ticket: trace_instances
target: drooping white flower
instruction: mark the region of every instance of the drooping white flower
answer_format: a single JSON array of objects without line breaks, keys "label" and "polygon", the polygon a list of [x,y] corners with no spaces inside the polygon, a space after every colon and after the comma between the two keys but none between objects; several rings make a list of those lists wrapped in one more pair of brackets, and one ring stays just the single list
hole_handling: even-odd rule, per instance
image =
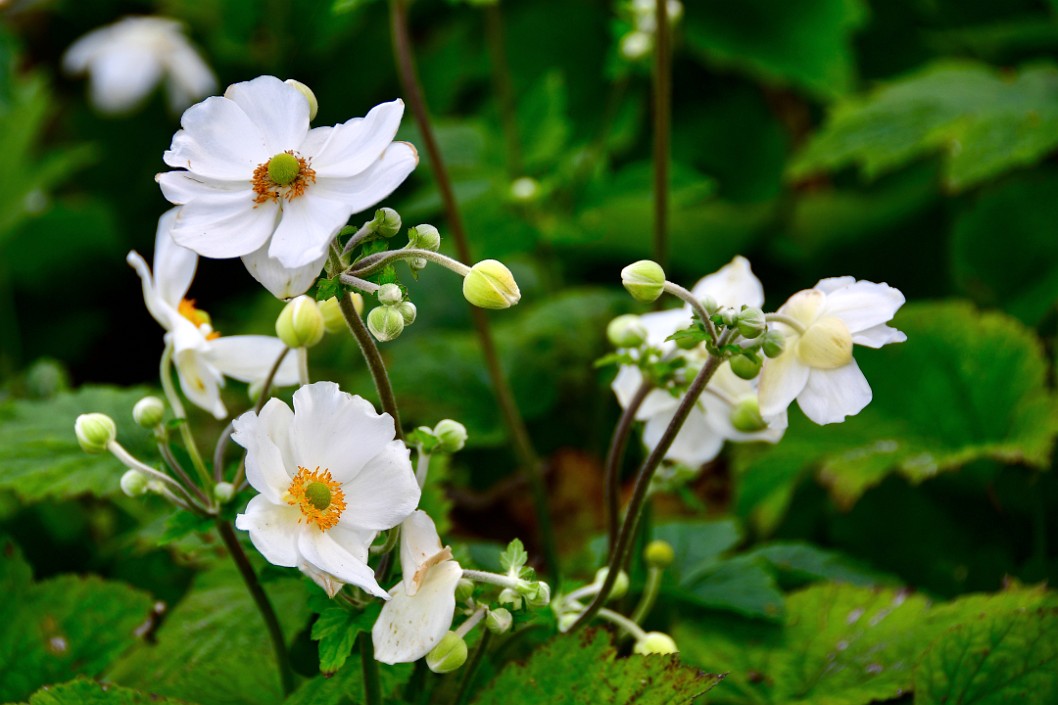
[{"label": "drooping white flower", "polygon": [[[736,403],[756,395],[755,383],[737,377],[726,362],[718,368],[705,392],[701,395],[667,453],[666,458],[695,468],[716,457],[726,440],[778,442],[787,426],[785,410],[765,417],[768,427],[761,431],[747,433],[735,429],[731,421],[732,402]],[[691,291],[698,300],[711,296],[721,307],[762,306],[764,297],[762,285],[752,272],[748,261],[739,255],[718,271],[700,280]],[[699,369],[705,360],[705,352],[699,349],[688,351],[678,350],[674,343],[665,339],[692,324],[692,313],[689,305],[680,309],[644,314],[640,319],[647,331],[647,344],[666,352],[684,356],[688,361],[688,368]],[[663,389],[653,389],[647,394],[636,414],[636,420],[644,421],[643,442],[650,450],[655,447],[674,416],[682,399]],[[643,380],[642,372],[634,365],[622,366],[612,385],[620,405],[627,408]]]},{"label": "drooping white flower", "polygon": [[237,528],[248,531],[253,544],[269,562],[282,567],[298,567],[333,597],[344,583],[355,585],[378,597],[388,598],[367,563],[370,545],[378,532],[399,525],[416,508],[420,495],[405,444],[395,438],[393,419],[387,414],[378,414],[365,399],[340,391],[336,383],[319,382],[301,387],[293,396],[294,410],[273,397],[259,413],[248,412],[235,419],[232,440],[246,448],[246,478],[259,493],[236,519]]},{"label": "drooping white flower", "polygon": [[795,400],[807,417],[818,424],[841,422],[848,416],[858,414],[872,399],[872,391],[852,355],[854,343],[877,349],[887,344],[907,340],[901,331],[886,325],[905,301],[904,294],[892,287],[847,276],[820,280],[814,288],[795,293],[777,312],[793,320],[800,329],[780,322],[772,325],[787,337],[782,355],[764,362],[760,384],[760,406],[762,414],[777,413]]},{"label": "drooping white flower", "polygon": [[334,127],[309,128],[309,103],[298,89],[274,77],[266,76],[230,86],[222,97],[212,97],[188,109],[163,161],[178,169],[156,176],[164,195],[172,203],[184,205],[184,214],[173,235],[177,242],[203,256],[215,258],[241,257],[250,273],[279,299],[303,293],[319,274],[330,242],[352,215],[374,205],[400,185],[417,164],[417,153],[409,143],[392,142],[404,111],[400,100],[375,106],[364,118],[355,118]]},{"label": "drooping white flower", "polygon": [[121,113],[136,107],[161,81],[165,83],[169,105],[175,113],[217,90],[216,79],[208,66],[186,38],[179,22],[161,17],[130,17],[95,30],[80,38],[68,48],[63,58],[64,71],[73,74],[88,73],[90,78],[90,94],[93,105],[105,113]]},{"label": "drooping white flower", "polygon": [[462,574],[461,566],[452,559],[451,549],[442,545],[433,520],[423,511],[417,510],[402,523],[401,530],[401,559],[403,578],[390,592],[390,599],[384,606],[372,629],[375,659],[388,664],[413,662],[427,655],[442,639],[451,627],[455,609],[455,592]]},{"label": "drooping white flower", "polygon": [[[171,230],[181,217],[179,208],[169,209],[158,221],[152,272],[141,255],[132,250],[126,260],[141,277],[144,300],[151,314],[165,330],[165,341],[173,346],[173,359],[184,394],[191,402],[222,420],[228,414],[219,395],[226,377],[249,383],[264,381],[285,346],[278,338],[258,335],[222,336],[213,329],[209,316],[195,307],[195,302],[185,298],[196,271],[198,258],[196,254],[176,244],[171,237]],[[295,385],[299,379],[295,355],[287,355],[273,379],[275,386]]]}]

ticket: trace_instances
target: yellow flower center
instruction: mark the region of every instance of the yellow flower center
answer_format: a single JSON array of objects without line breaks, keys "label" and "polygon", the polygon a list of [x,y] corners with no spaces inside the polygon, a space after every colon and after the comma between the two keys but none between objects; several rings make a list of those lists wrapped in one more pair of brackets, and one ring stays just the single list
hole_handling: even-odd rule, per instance
[{"label": "yellow flower center", "polygon": [[319,467],[312,471],[298,465],[298,472],[293,479],[287,491],[287,503],[300,509],[303,520],[315,524],[320,530],[325,531],[336,525],[346,507],[341,485],[333,479],[329,470],[320,471]]},{"label": "yellow flower center", "polygon": [[809,327],[801,337],[797,345],[797,353],[802,362],[811,367],[819,369],[834,369],[844,366],[852,360],[853,339],[846,324],[835,316],[824,316]]},{"label": "yellow flower center", "polygon": [[220,337],[220,332],[212,330],[211,323],[211,318],[208,313],[195,307],[195,300],[191,299],[182,299],[178,305],[178,313],[183,317],[195,325],[196,328],[201,328],[203,325],[210,326],[210,332],[206,334],[207,341]]},{"label": "yellow flower center", "polygon": [[310,183],[316,183],[316,173],[309,165],[309,161],[290,150],[275,155],[266,162],[259,164],[254,171],[251,185],[256,195],[254,199],[256,204],[283,199],[289,201],[302,195]]}]

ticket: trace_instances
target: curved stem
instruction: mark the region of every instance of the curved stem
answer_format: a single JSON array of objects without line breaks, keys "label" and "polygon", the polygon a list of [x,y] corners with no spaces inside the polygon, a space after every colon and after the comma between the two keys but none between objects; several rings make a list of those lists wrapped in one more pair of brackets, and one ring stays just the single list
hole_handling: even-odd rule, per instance
[{"label": "curved stem", "polygon": [[416,479],[420,489],[424,487],[428,474],[431,456],[423,451],[421,444],[417,450],[416,475]]},{"label": "curved stem", "polygon": [[376,294],[381,287],[377,284],[351,275],[347,273],[344,273],[339,276],[342,283],[357,289],[371,295]]},{"label": "curved stem", "polygon": [[631,617],[632,622],[641,623],[649,614],[655,603],[660,590],[661,581],[663,570],[659,568],[651,566],[648,570],[648,574],[646,584],[640,600]]},{"label": "curved stem", "polygon": [[700,301],[690,291],[679,285],[669,281],[665,281],[663,287],[663,291],[680,299],[689,305],[702,322],[715,345],[718,341],[718,334],[714,325],[712,322],[708,313]]},{"label": "curved stem", "polygon": [[378,664],[374,657],[373,646],[369,632],[362,632],[358,638],[364,684],[364,699],[365,705],[382,705],[382,698]]},{"label": "curved stem", "polygon": [[216,523],[218,531],[265,623],[274,650],[282,688],[285,695],[289,695],[294,689],[294,680],[287,649],[280,625],[276,613],[236,535],[230,523],[219,519]]},{"label": "curved stem", "polygon": [[[291,350],[285,347],[277,357],[264,381],[254,408],[254,413],[259,414],[270,397],[270,392],[274,379],[284,360]],[[222,433],[215,448],[213,461],[214,465],[214,476],[220,481],[223,475],[223,456],[233,431],[233,424],[229,423]],[[245,453],[241,459],[232,483],[238,492],[240,488],[243,480],[245,471]]]},{"label": "curved stem", "polygon": [[806,329],[801,322],[791,317],[778,313],[769,313],[765,315],[766,321],[778,323],[788,326],[801,335],[805,335]]},{"label": "curved stem", "polygon": [[604,503],[606,510],[608,549],[612,553],[618,535],[620,520],[619,491],[621,462],[636,414],[646,397],[654,386],[644,379],[627,407],[623,412],[614,431],[604,467]]},{"label": "curved stem", "polygon": [[376,232],[372,220],[366,223],[358,229],[346,243],[341,252],[344,255],[350,252],[366,238]]},{"label": "curved stem", "polygon": [[107,450],[124,465],[130,469],[135,470],[161,483],[183,502],[199,507],[187,489],[167,474],[161,472],[137,459],[115,440],[111,440],[107,445]]},{"label": "curved stem", "polygon": [[474,613],[454,630],[454,633],[463,639],[485,616],[487,611],[485,607],[479,607]]},{"label": "curved stem", "polygon": [[363,321],[357,312],[350,296],[344,295],[339,298],[340,309],[353,336],[356,340],[367,364],[377,390],[383,410],[392,417],[395,429],[395,437],[399,440],[403,440],[403,435],[399,413],[391,384],[379,351]]},{"label": "curved stem", "polygon": [[419,258],[436,263],[463,277],[470,273],[470,266],[432,250],[416,248],[406,248],[404,249],[382,252],[370,255],[355,263],[346,274],[358,278],[369,276],[379,271],[388,264],[395,261]]},{"label": "curved stem", "polygon": [[453,705],[461,705],[469,692],[474,677],[482,661],[491,639],[492,634],[488,630],[484,630],[481,636],[469,665],[465,668],[462,680],[458,691],[453,701]]},{"label": "curved stem", "polygon": [[668,206],[671,111],[671,68],[670,29],[666,0],[656,0],[656,14],[654,78],[654,130],[653,160],[654,164],[654,259],[663,269],[667,267],[668,251]]},{"label": "curved stem", "polygon": [[212,481],[198,448],[187,420],[186,412],[172,382],[172,362],[173,348],[172,344],[167,344],[160,363],[160,378],[164,394],[172,407],[174,416],[179,422],[180,432],[187,452],[197,473],[201,479],[203,489],[208,492],[212,485]]},{"label": "curved stem", "polygon": [[522,580],[505,575],[482,571],[467,569],[463,569],[462,577],[475,582],[494,585],[505,588],[516,589],[522,584]]},{"label": "curved stem", "polygon": [[607,608],[600,608],[597,613],[598,616],[622,628],[638,641],[644,639],[647,635],[645,631],[635,622],[621,614]]},{"label": "curved stem", "polygon": [[157,439],[157,447],[159,452],[166,464],[177,476],[185,485],[185,489],[189,489],[201,501],[204,506],[211,504],[202,489],[192,481],[190,477],[172,453],[167,441],[161,434]]}]

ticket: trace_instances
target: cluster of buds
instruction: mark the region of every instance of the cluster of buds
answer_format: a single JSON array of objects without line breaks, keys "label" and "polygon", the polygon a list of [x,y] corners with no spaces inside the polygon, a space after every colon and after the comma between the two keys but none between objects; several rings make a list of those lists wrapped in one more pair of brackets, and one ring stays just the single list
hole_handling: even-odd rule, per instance
[{"label": "cluster of buds", "polygon": [[670,25],[676,25],[683,16],[683,4],[678,0],[631,0],[625,7],[622,14],[628,18],[630,26],[620,37],[620,52],[622,57],[631,62],[639,61],[650,55],[654,48],[657,25],[656,5],[658,1],[666,2],[666,14]]},{"label": "cluster of buds", "polygon": [[391,283],[387,283],[378,288],[377,294],[379,305],[370,311],[367,317],[367,327],[374,337],[381,342],[387,342],[393,340],[401,335],[406,327],[415,322],[417,315],[417,310],[414,304],[406,299],[403,291],[399,285]]}]

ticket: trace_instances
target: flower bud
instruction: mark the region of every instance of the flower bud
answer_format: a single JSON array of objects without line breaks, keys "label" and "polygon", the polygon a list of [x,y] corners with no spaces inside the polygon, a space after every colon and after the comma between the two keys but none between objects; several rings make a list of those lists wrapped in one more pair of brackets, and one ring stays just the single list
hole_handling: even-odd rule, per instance
[{"label": "flower bud", "polygon": [[420,225],[410,228],[408,232],[408,244],[411,248],[428,250],[435,252],[439,250],[441,238],[440,234],[436,227],[429,224],[420,224]]},{"label": "flower bud", "polygon": [[511,588],[504,588],[499,594],[497,600],[501,605],[510,605],[512,610],[519,610],[522,606],[522,598],[520,594]]},{"label": "flower bud", "polygon": [[[628,576],[624,571],[620,571],[615,581],[608,599],[617,599],[622,597],[627,593],[629,585],[629,580]],[[605,581],[608,575],[609,570],[606,566],[598,570],[595,575],[594,583],[601,586]]]},{"label": "flower bud", "polygon": [[396,310],[400,313],[406,326],[413,324],[417,317],[417,308],[411,301],[404,301],[397,306],[396,305]]},{"label": "flower bud", "polygon": [[760,356],[753,352],[747,351],[730,358],[730,362],[731,370],[740,378],[746,380],[752,380],[758,375],[761,369],[762,363]]},{"label": "flower bud", "polygon": [[426,662],[431,671],[440,674],[451,672],[459,668],[466,662],[468,653],[466,644],[462,637],[450,630],[442,639],[437,646],[426,655]]},{"label": "flower bud", "polygon": [[724,326],[731,328],[736,326],[738,321],[738,312],[731,308],[724,308],[720,313],[721,320]]},{"label": "flower bud", "polygon": [[405,326],[403,317],[400,312],[389,306],[378,306],[370,311],[367,317],[367,327],[375,338],[381,342],[390,341],[400,336]]},{"label": "flower bud", "polygon": [[475,587],[474,583],[468,579],[462,578],[458,581],[455,593],[456,601],[460,603],[465,602],[472,597]]},{"label": "flower bud", "polygon": [[318,307],[323,318],[323,322],[325,331],[330,334],[336,334],[342,332],[346,327],[346,323],[337,297],[332,297],[324,301],[318,303]]},{"label": "flower bud", "polygon": [[147,396],[138,401],[133,408],[132,413],[133,418],[136,423],[143,428],[148,429],[153,429],[162,424],[164,418],[165,408],[164,402],[159,398],[152,396]]},{"label": "flower bud", "polygon": [[400,230],[402,226],[402,221],[398,212],[390,208],[385,207],[376,210],[374,217],[371,223],[375,232],[387,238],[395,236]]},{"label": "flower bud", "polygon": [[661,266],[651,260],[641,260],[625,267],[621,273],[623,285],[636,300],[643,302],[653,302],[661,296],[665,281],[665,273]]},{"label": "flower bud", "polygon": [[738,314],[736,325],[739,332],[745,339],[754,339],[766,332],[767,326],[763,311],[761,309],[753,307],[744,307]]},{"label": "flower bud", "polygon": [[120,486],[123,493],[130,497],[138,497],[147,493],[149,480],[144,474],[137,470],[130,469],[123,474],[120,480]]},{"label": "flower bud", "polygon": [[403,292],[397,284],[387,283],[380,287],[377,294],[379,302],[384,305],[391,306],[401,303],[403,300]]},{"label": "flower bud", "polygon": [[653,38],[650,34],[640,31],[633,31],[624,35],[620,41],[620,52],[623,57],[630,61],[637,61],[649,55],[653,50]]},{"label": "flower bud", "polygon": [[318,112],[318,101],[313,91],[306,85],[294,79],[287,79],[285,83],[297,89],[305,98],[309,105],[309,120],[314,120]]},{"label": "flower bud", "polygon": [[530,202],[539,194],[540,190],[539,183],[534,179],[530,177],[520,177],[511,183],[509,189],[510,196],[512,200],[523,203]]},{"label": "flower bud", "polygon": [[548,583],[541,581],[537,581],[530,584],[528,590],[523,592],[528,607],[538,608],[547,607],[551,601],[551,592]]},{"label": "flower bud", "polygon": [[308,296],[301,295],[288,302],[280,314],[276,322],[276,332],[281,341],[290,348],[310,347],[316,345],[322,338],[325,332],[324,318],[315,300]]},{"label": "flower bud", "polygon": [[501,608],[497,608],[488,611],[485,622],[487,629],[494,634],[503,634],[510,630],[513,623],[513,616],[507,609]]},{"label": "flower bud", "polygon": [[714,315],[720,308],[718,303],[711,295],[706,295],[699,299],[702,306],[710,316]]},{"label": "flower bud", "polygon": [[637,642],[634,647],[634,653],[643,655],[660,654],[672,654],[678,652],[678,648],[674,640],[667,634],[660,632],[648,632],[645,637]]},{"label": "flower bud", "polygon": [[448,453],[454,453],[462,450],[465,445],[468,436],[467,431],[464,425],[456,421],[449,419],[444,419],[437,424],[432,431],[437,440],[439,449]]},{"label": "flower bud", "polygon": [[517,284],[510,270],[498,260],[487,259],[476,263],[463,280],[463,294],[467,301],[476,306],[488,309],[506,309],[518,303],[521,295]]},{"label": "flower bud", "polygon": [[110,417],[100,413],[90,413],[77,416],[75,423],[75,433],[82,450],[87,453],[94,454],[102,453],[107,451],[108,444],[116,438],[116,425]]},{"label": "flower bud", "polygon": [[213,494],[217,501],[222,504],[225,504],[233,498],[236,492],[233,484],[226,482],[219,482],[214,487]]},{"label": "flower bud", "polygon": [[644,553],[644,558],[650,567],[664,569],[671,565],[675,559],[675,555],[673,547],[668,542],[661,540],[653,540],[647,546]]},{"label": "flower bud", "polygon": [[647,337],[647,331],[639,316],[631,314],[625,314],[615,318],[607,325],[607,337],[614,346],[620,348],[636,348],[643,344]]},{"label": "flower bud", "polygon": [[756,396],[747,396],[739,401],[731,410],[730,419],[733,427],[737,430],[744,433],[752,433],[765,430],[768,426],[760,413],[759,402]]},{"label": "flower bud", "polygon": [[775,358],[782,354],[785,344],[785,336],[777,331],[769,330],[761,337],[762,349],[763,353],[769,358]]}]

